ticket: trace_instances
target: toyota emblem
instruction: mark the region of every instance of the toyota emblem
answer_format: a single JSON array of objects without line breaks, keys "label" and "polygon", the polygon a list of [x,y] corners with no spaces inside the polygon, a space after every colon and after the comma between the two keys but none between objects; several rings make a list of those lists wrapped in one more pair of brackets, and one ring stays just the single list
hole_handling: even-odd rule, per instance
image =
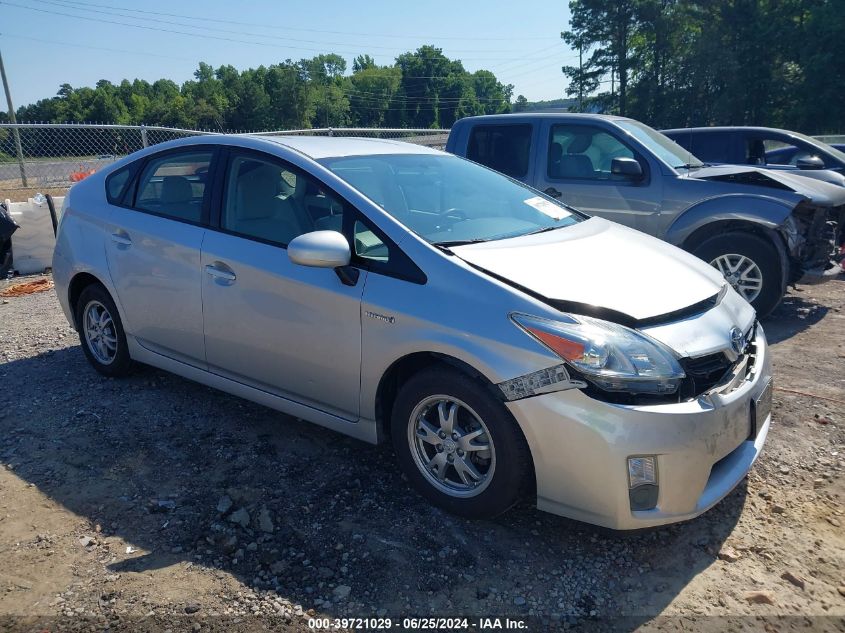
[{"label": "toyota emblem", "polygon": [[738,327],[733,327],[730,332],[731,347],[736,354],[740,355],[744,352],[747,343],[746,338],[742,331]]}]

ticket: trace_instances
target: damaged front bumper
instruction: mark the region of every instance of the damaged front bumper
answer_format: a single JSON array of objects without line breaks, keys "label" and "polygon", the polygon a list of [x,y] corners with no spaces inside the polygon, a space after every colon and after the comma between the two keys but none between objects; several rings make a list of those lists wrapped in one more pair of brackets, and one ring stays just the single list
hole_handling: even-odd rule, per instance
[{"label": "damaged front bumper", "polygon": [[[614,404],[595,399],[575,387],[505,403],[523,429],[534,459],[538,509],[615,529],[637,529],[691,519],[703,513],[727,495],[742,480],[761,451],[769,429],[770,415],[765,408],[757,412],[755,403],[771,394],[771,363],[762,327],[756,328],[753,363],[738,380],[735,373],[700,397],[684,402],[643,406]],[[627,459],[636,456],[654,456],[659,479],[655,506],[647,510],[632,510]]]},{"label": "damaged front bumper", "polygon": [[845,205],[834,207],[825,207],[815,206],[807,201],[798,205],[779,229],[785,241],[790,263],[789,283],[796,283],[807,271],[818,270],[822,271],[840,263],[842,259],[842,248],[845,243]]}]

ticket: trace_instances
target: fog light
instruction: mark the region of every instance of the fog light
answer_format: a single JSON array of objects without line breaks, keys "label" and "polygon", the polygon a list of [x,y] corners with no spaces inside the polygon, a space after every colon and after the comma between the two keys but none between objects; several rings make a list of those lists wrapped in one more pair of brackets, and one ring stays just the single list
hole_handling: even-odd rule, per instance
[{"label": "fog light", "polygon": [[656,460],[655,456],[628,457],[629,499],[630,507],[632,511],[650,510],[656,507],[659,494],[657,475]]},{"label": "fog light", "polygon": [[628,457],[628,466],[629,488],[633,489],[641,485],[657,483],[656,461],[654,456],[643,456],[639,457]]}]

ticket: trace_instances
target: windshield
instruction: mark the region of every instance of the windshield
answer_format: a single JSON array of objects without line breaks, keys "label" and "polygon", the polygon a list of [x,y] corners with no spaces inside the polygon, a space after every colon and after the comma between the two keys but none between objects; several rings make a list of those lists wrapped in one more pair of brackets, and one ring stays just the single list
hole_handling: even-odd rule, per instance
[{"label": "windshield", "polygon": [[645,146],[654,154],[675,169],[697,168],[705,165],[688,151],[661,133],[639,122],[630,120],[617,120],[615,123]]},{"label": "windshield", "polygon": [[584,218],[572,209],[496,172],[455,156],[422,154],[356,156],[321,159],[320,163],[361,192],[410,229],[429,242],[446,246],[508,238],[570,225]]}]

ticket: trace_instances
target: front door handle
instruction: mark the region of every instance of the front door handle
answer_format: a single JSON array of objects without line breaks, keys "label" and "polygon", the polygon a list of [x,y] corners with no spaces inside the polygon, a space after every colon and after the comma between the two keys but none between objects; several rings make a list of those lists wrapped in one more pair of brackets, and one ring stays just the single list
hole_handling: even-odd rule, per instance
[{"label": "front door handle", "polygon": [[111,234],[111,240],[118,245],[127,247],[132,245],[132,241],[128,234],[124,230],[119,230]]},{"label": "front door handle", "polygon": [[205,272],[212,277],[223,281],[234,282],[237,278],[235,273],[230,269],[221,267],[220,265],[205,265]]},{"label": "front door handle", "polygon": [[559,198],[562,196],[562,192],[553,187],[548,187],[548,188],[544,190],[544,193],[554,198]]}]

